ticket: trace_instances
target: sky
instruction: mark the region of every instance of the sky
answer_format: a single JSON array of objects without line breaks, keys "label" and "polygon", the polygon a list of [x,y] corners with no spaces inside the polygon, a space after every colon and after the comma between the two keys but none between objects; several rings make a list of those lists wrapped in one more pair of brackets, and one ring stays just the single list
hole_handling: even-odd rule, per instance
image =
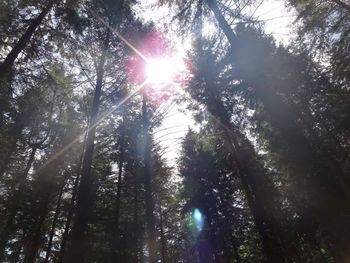
[{"label": "sky", "polygon": [[[165,105],[161,105],[164,109],[168,109],[168,112],[160,127],[154,132],[154,140],[162,146],[162,155],[167,161],[170,166],[176,167],[177,159],[181,149],[181,142],[189,128],[196,130],[199,129],[190,113],[185,110],[185,105],[177,105],[170,99]],[[264,29],[266,33],[271,35],[275,38],[277,42],[286,45],[293,39],[293,22],[295,18],[294,13],[286,7],[283,0],[257,0],[255,5],[248,9],[244,9],[243,13],[252,18],[263,21],[265,24]],[[168,15],[172,13],[168,6],[157,7],[157,0],[141,0],[139,5],[135,9],[138,15],[147,22],[153,21],[160,32],[165,32],[166,24],[170,23],[169,18],[172,18]],[[185,41],[176,36],[176,32],[170,31],[177,26],[173,26],[167,33],[168,36],[174,44],[180,56],[183,56],[187,50],[191,47],[191,41],[187,38]],[[214,20],[205,22],[205,30],[209,33],[215,31],[217,26]]]}]

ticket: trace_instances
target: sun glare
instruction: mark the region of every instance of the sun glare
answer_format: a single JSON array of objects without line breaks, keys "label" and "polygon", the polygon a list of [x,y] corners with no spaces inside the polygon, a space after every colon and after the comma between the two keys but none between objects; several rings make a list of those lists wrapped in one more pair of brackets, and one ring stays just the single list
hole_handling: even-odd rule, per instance
[{"label": "sun glare", "polygon": [[146,74],[148,82],[158,84],[167,83],[171,81],[175,72],[170,60],[168,59],[152,59],[147,62]]},{"label": "sun glare", "polygon": [[173,57],[175,58],[163,58],[149,59],[147,63],[146,70],[146,75],[148,83],[157,85],[162,84],[167,84],[175,82],[179,74],[184,71],[185,67],[184,62],[179,58]]}]

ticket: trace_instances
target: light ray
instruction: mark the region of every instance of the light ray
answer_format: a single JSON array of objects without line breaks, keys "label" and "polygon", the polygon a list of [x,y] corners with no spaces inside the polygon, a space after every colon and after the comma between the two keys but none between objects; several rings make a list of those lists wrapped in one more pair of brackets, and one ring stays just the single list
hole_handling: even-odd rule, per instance
[{"label": "light ray", "polygon": [[79,135],[73,140],[68,144],[65,146],[58,152],[49,159],[36,171],[36,173],[38,172],[49,164],[55,160],[68,150],[83,137],[92,129],[96,127],[99,124],[107,117],[115,111],[125,103],[132,97],[137,93],[146,85],[147,81],[145,81],[140,85],[132,92],[125,97],[120,101],[119,101],[117,105],[113,106],[108,110],[101,114],[98,118],[98,120],[85,131],[81,134]]},{"label": "light ray", "polygon": [[172,77],[177,72],[173,68],[175,64],[179,71],[183,66],[181,62],[181,67],[179,61],[172,59],[172,61],[168,61],[165,59],[152,59],[148,58],[144,55],[132,44],[125,38],[114,28],[107,22],[102,18],[95,12],[89,8],[87,8],[88,13],[89,12],[98,20],[109,29],[132,50],[139,56],[148,64],[146,69],[148,77],[146,81],[150,83],[157,84],[155,86],[166,83],[173,83]]},{"label": "light ray", "polygon": [[148,63],[149,61],[150,60],[146,57],[135,47],[126,39],[115,29],[111,26],[103,19],[97,14],[92,10],[91,9],[87,9],[91,14],[108,28],[114,33],[131,49],[137,54],[144,60]]},{"label": "light ray", "polygon": [[[42,166],[36,171],[39,171],[55,160],[64,153],[68,150],[92,129],[96,127],[99,123],[116,110],[121,106],[145,86],[148,82],[147,78],[143,83],[139,85],[136,89],[121,100],[118,104],[114,106],[109,110],[100,115],[99,119],[84,132],[76,137],[76,138],[63,148],[57,153],[53,156]],[[125,44],[145,61],[149,64],[149,59],[145,56],[125,38],[122,35],[91,9],[87,9],[93,16],[108,28],[122,40]]]}]

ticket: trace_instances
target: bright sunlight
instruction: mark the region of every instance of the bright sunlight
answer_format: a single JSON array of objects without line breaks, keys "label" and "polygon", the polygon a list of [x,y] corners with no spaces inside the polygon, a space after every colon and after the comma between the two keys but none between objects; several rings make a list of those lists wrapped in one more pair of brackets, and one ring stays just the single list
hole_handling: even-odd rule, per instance
[{"label": "bright sunlight", "polygon": [[167,58],[169,57],[158,58],[154,58],[147,60],[146,71],[147,82],[154,85],[155,88],[163,86],[159,84],[169,84],[177,82],[178,78],[183,74],[186,68],[183,59],[178,56]]},{"label": "bright sunlight", "polygon": [[152,83],[159,84],[164,83],[168,83],[173,77],[175,73],[175,69],[168,59],[153,59],[148,61],[146,68],[146,75],[149,82]]}]

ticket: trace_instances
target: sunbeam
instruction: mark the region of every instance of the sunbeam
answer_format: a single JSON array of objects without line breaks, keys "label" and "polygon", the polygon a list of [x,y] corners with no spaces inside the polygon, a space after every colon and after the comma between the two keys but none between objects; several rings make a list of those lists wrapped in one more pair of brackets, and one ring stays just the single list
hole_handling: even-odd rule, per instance
[{"label": "sunbeam", "polygon": [[68,150],[76,143],[88,133],[89,131],[98,126],[98,124],[102,122],[104,119],[110,115],[125,103],[132,97],[136,94],[145,86],[147,82],[145,81],[140,85],[132,92],[122,99],[119,103],[103,113],[99,116],[98,120],[85,131],[81,134],[79,135],[73,140],[53,156],[43,165],[37,170],[37,173],[42,169],[55,160],[63,154]]}]

